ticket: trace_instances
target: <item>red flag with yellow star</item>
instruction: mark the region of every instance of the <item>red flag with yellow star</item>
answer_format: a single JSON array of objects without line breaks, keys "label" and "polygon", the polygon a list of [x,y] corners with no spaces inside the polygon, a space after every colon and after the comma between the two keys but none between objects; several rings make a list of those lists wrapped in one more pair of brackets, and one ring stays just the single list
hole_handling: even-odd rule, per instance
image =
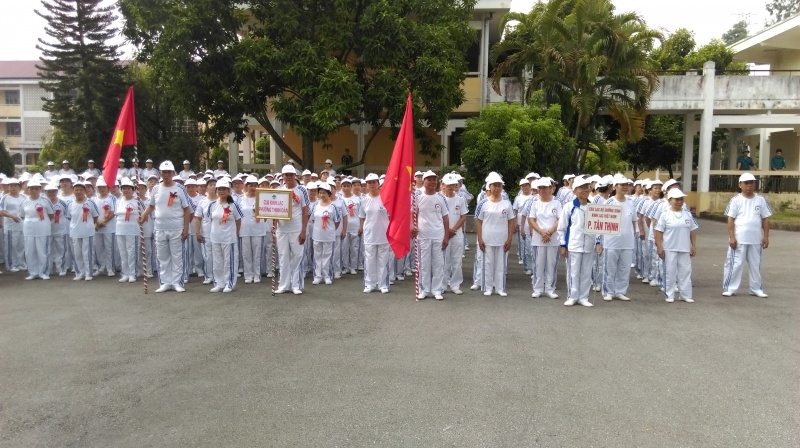
[{"label": "red flag with yellow star", "polygon": [[122,146],[137,145],[135,117],[133,87],[131,86],[128,91],[113,134],[110,142],[105,160],[103,164],[103,175],[104,179],[109,186],[113,186],[116,182],[119,161]]},{"label": "red flag with yellow star", "polygon": [[411,92],[409,93],[404,117],[394,148],[381,191],[381,199],[389,214],[389,224],[387,232],[387,237],[394,254],[399,258],[405,256],[410,250],[410,235],[411,197],[414,183],[413,170],[415,165],[414,158],[414,143]]}]

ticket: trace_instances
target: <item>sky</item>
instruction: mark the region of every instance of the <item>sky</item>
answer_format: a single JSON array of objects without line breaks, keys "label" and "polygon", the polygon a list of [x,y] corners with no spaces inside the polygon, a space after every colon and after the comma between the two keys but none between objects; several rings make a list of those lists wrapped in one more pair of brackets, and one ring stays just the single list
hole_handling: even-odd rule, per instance
[{"label": "sky", "polygon": [[[767,15],[765,7],[767,0],[612,0],[618,12],[634,11],[640,14],[650,27],[671,32],[683,27],[693,31],[698,45],[702,45],[715,37],[720,37],[735,23],[743,19],[748,21],[751,34],[763,28]],[[36,0],[0,0],[0,10],[3,14],[3,24],[0,28],[0,60],[33,60],[39,58],[40,52],[35,48],[40,37],[46,37],[44,33],[45,22],[33,12],[42,5]],[[528,12],[536,0],[512,0],[512,10]]]}]

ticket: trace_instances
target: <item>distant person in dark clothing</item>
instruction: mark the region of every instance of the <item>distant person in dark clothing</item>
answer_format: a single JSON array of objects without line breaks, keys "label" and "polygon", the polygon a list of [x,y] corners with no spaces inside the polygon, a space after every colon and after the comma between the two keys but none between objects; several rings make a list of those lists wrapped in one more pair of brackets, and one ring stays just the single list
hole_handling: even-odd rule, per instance
[{"label": "distant person in dark clothing", "polygon": [[[786,167],[786,163],[784,158],[782,155],[782,151],[780,148],[776,150],[776,154],[771,158],[770,163],[770,171],[784,171]],[[769,190],[773,190],[774,193],[780,193],[781,186],[782,176],[772,176],[765,192],[769,192]]]},{"label": "distant person in dark clothing", "polygon": [[[350,155],[349,148],[345,148],[344,153],[344,154],[341,158],[342,167],[343,166],[347,166],[352,164],[353,162],[353,157]],[[347,175],[351,175],[352,171],[349,169],[344,169],[346,170],[342,170],[342,174]]]},{"label": "distant person in dark clothing", "polygon": [[737,159],[737,164],[736,169],[738,170],[745,171],[758,170],[754,163],[750,153],[749,149],[745,149],[745,150]]}]

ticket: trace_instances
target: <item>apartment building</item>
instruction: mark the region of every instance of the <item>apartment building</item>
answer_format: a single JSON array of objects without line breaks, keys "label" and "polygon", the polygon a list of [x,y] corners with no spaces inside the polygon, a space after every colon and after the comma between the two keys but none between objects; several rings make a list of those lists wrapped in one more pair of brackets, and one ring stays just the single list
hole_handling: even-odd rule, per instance
[{"label": "apartment building", "polygon": [[44,137],[52,130],[49,113],[43,110],[44,102],[43,98],[50,94],[39,86],[39,78],[36,64],[40,61],[0,61],[0,137],[11,154],[17,169],[21,170],[28,165],[37,163],[40,152],[42,148]]}]

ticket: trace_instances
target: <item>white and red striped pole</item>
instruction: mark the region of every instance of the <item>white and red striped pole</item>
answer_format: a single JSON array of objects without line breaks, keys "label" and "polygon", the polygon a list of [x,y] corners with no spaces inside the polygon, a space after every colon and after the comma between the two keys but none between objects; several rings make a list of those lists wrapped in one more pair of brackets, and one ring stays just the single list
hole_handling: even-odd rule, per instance
[{"label": "white and red striped pole", "polygon": [[273,221],[271,228],[272,247],[271,248],[271,263],[272,267],[271,272],[272,277],[271,285],[272,291],[271,289],[272,297],[276,296],[275,295],[276,287],[276,279],[277,275],[276,270],[277,258],[276,235],[276,230],[275,225],[277,224]]},{"label": "white and red striped pole", "polygon": [[[414,237],[414,239],[415,273],[415,300],[419,302],[420,286],[420,281],[419,277],[420,273],[419,264],[420,263],[419,250],[418,235]],[[415,192],[412,192],[412,216],[413,228],[418,231],[418,223],[417,221],[418,213],[417,206],[418,208],[417,200]]]}]

